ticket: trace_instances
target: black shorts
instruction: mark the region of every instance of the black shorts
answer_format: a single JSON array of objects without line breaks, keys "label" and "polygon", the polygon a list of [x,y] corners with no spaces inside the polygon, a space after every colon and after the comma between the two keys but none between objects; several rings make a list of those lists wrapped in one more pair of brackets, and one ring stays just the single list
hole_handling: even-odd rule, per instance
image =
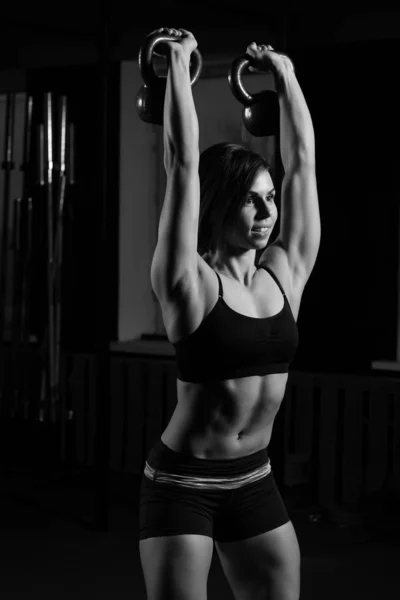
[{"label": "black shorts", "polygon": [[290,521],[289,516],[274,479],[266,448],[247,456],[234,459],[217,460],[213,459],[202,459],[170,450],[160,439],[149,453],[141,482],[139,520],[140,540],[152,537],[186,534],[199,534],[211,537],[219,542],[228,542],[246,539],[274,529]]}]

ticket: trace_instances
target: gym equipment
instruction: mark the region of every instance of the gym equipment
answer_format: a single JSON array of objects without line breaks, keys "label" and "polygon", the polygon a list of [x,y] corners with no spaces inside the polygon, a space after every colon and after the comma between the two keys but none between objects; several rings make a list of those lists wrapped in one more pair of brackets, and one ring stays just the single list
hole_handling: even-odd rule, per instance
[{"label": "gym equipment", "polygon": [[39,171],[37,179],[40,185],[45,187],[47,203],[46,225],[47,269],[47,320],[42,348],[42,370],[38,420],[44,422],[48,414],[52,423],[57,421],[60,411],[60,377],[61,349],[62,279],[64,224],[64,215],[66,192],[66,186],[75,183],[74,147],[75,131],[74,124],[68,122],[68,104],[66,95],[58,98],[58,112],[53,93],[47,92],[44,98],[44,124],[39,126]]},{"label": "gym equipment", "polygon": [[242,81],[242,74],[244,70],[250,66],[252,62],[250,58],[246,56],[242,56],[235,59],[232,63],[228,76],[228,81],[232,92],[236,99],[243,105],[242,114],[242,121],[247,130],[255,137],[259,137],[276,135],[279,130],[279,105],[278,94],[273,90],[266,90],[252,94],[249,93],[245,88]]},{"label": "gym equipment", "polygon": [[[7,324],[7,294],[9,282],[8,278],[9,272],[8,266],[10,247],[9,243],[10,233],[10,209],[12,205],[11,194],[11,176],[14,169],[14,137],[16,93],[7,93],[6,98],[5,132],[4,151],[4,157],[1,167],[4,171],[2,211],[1,242],[0,273],[0,342],[2,351],[6,336]],[[0,410],[3,410],[3,405],[5,398],[6,387],[9,379],[4,359],[2,359],[0,373]]]},{"label": "gym equipment", "polygon": [[10,368],[9,375],[11,379],[8,392],[12,395],[10,412],[14,418],[18,408],[18,402],[19,388],[21,381],[21,377],[18,377],[18,371],[20,364],[20,356],[18,356],[18,350],[20,339],[20,314],[22,303],[21,290],[22,282],[22,262],[23,258],[22,249],[22,241],[21,237],[22,231],[22,198],[18,197],[14,199],[13,216],[13,235],[12,243],[13,257],[12,280],[12,300],[11,335]]},{"label": "gym equipment", "polygon": [[56,383],[55,379],[56,375],[55,358],[55,295],[53,279],[54,249],[53,230],[54,232],[54,171],[55,167],[54,160],[53,115],[53,93],[45,93],[44,110],[45,156],[45,175],[47,203],[47,282],[48,320],[47,327],[48,341],[47,364],[47,390],[50,403],[52,421],[54,418],[54,411],[56,400]]},{"label": "gym equipment", "polygon": [[22,163],[20,169],[23,174],[22,217],[22,224],[23,230],[21,234],[22,250],[23,255],[21,272],[21,289],[20,328],[20,337],[23,361],[22,362],[19,389],[17,393],[17,409],[21,395],[24,420],[29,418],[30,399],[28,370],[26,357],[28,356],[30,336],[30,322],[31,294],[33,279],[32,273],[33,263],[33,206],[30,161],[31,155],[33,111],[33,96],[27,94],[25,102],[25,113]]},{"label": "gym equipment", "polygon": [[67,178],[66,171],[67,149],[67,96],[62,96],[59,101],[59,140],[58,153],[59,185],[56,212],[54,255],[54,262],[53,281],[55,289],[55,338],[54,342],[55,362],[55,396],[54,401],[57,405],[60,401],[60,377],[61,355],[61,307],[63,247],[64,211],[65,198]]},{"label": "gym equipment", "polygon": [[[144,84],[140,89],[136,98],[136,109],[139,116],[144,122],[160,125],[163,125],[163,111],[167,77],[160,77],[155,73],[152,61],[154,50],[157,44],[168,41],[173,41],[181,39],[175,36],[156,33],[147,37],[145,42],[141,47],[139,53],[138,61]],[[192,88],[195,86],[200,76],[202,68],[202,57],[197,48],[192,53],[190,64],[190,70],[191,84]]]},{"label": "gym equipment", "polygon": [[32,199],[29,195],[31,191],[29,176],[29,166],[31,146],[32,128],[33,96],[26,95],[25,100],[23,142],[23,154],[20,169],[23,176],[22,189],[22,196],[14,199],[13,253],[13,274],[11,332],[10,374],[11,380],[8,391],[12,402],[10,412],[12,416],[21,416],[21,399],[24,404],[24,411],[29,399],[28,378],[25,358],[28,354],[29,342],[29,330],[28,313],[30,301],[30,290],[29,283],[30,279],[32,246],[31,242],[32,234]]}]

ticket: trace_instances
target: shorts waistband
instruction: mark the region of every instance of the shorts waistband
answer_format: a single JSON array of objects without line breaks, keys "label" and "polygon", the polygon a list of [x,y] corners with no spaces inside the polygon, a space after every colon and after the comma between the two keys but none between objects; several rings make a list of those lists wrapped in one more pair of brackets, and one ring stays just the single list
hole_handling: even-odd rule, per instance
[{"label": "shorts waistband", "polygon": [[160,440],[151,451],[145,465],[144,474],[147,478],[160,483],[165,483],[189,488],[226,490],[239,488],[257,481],[271,473],[271,465],[266,448],[250,455],[233,459],[216,460],[212,459],[202,459],[171,450]]}]

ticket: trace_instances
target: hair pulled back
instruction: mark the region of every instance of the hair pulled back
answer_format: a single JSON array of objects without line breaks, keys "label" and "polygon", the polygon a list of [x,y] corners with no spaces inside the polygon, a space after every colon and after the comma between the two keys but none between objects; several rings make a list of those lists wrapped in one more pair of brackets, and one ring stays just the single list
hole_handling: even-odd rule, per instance
[{"label": "hair pulled back", "polygon": [[198,248],[199,253],[215,252],[218,244],[222,239],[227,227],[235,221],[240,207],[247,196],[257,173],[261,170],[270,170],[270,165],[261,155],[237,144],[223,142],[214,145],[201,152],[199,166],[200,192],[200,202]]}]

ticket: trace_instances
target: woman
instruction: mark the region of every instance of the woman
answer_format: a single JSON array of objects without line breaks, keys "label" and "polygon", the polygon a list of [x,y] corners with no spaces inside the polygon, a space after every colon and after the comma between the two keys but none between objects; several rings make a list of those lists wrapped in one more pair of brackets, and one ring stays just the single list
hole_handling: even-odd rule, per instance
[{"label": "woman", "polygon": [[[282,187],[280,235],[266,248],[277,219],[274,185],[264,158],[234,144],[217,144],[199,155],[199,130],[190,83],[189,60],[198,43],[188,30],[160,29],[179,38],[168,44],[168,72],[164,111],[164,164],[168,180],[151,272],[152,287],[159,301],[168,338],[176,349],[178,373],[176,407],[169,424],[147,458],[141,489],[140,508],[140,553],[148,599],[205,600],[214,544],[235,599],[295,600],[300,596],[300,555],[295,531],[273,478],[267,450],[274,420],[285,392],[288,370],[298,343],[296,320],[304,287],[315,264],[320,241],[320,223],[315,174],[314,135],[310,114],[290,61],[267,46],[248,45],[247,54],[255,70],[273,72],[279,97],[281,153],[285,174]],[[256,266],[256,251],[262,252]]]}]

